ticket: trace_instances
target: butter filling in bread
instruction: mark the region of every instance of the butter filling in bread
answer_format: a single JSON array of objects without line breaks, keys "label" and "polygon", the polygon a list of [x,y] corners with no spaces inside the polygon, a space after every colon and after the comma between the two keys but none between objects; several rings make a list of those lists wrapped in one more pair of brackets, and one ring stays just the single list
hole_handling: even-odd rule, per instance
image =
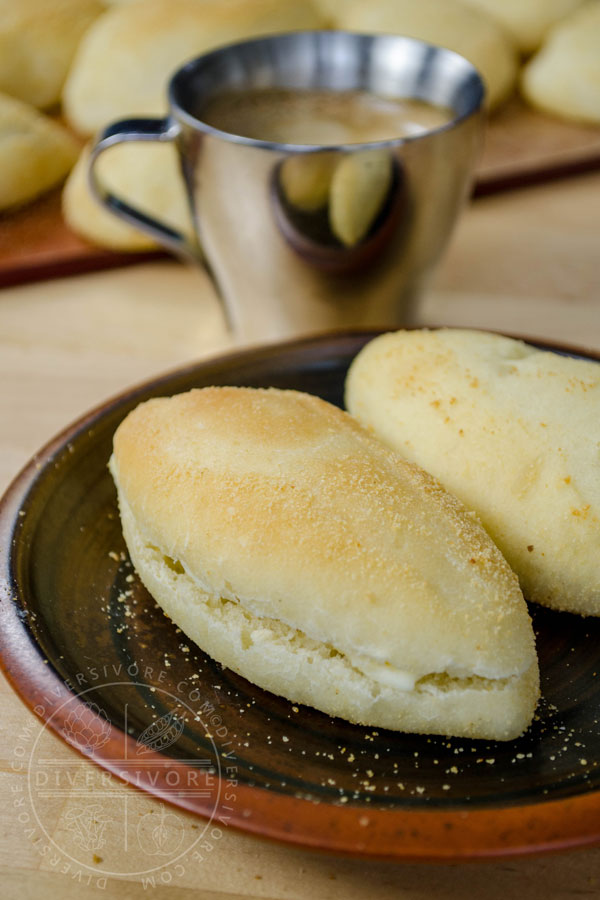
[{"label": "butter filling in bread", "polygon": [[121,519],[130,555],[145,585],[168,616],[211,657],[265,689],[353,722],[408,731],[504,739],[517,737],[531,721],[538,694],[538,672],[531,623],[514,574],[476,520],[428,475],[400,458],[371,437],[346,414],[315,397],[290,391],[209,388],[142,404],[118,427],[110,467],[118,488]]},{"label": "butter filling in bread", "polygon": [[402,331],[383,335],[370,342],[353,361],[346,382],[346,408],[379,439],[434,475],[470,509],[475,511],[519,578],[526,597],[544,605],[586,615],[600,615],[600,364],[537,349],[524,342],[489,333],[456,329]]}]

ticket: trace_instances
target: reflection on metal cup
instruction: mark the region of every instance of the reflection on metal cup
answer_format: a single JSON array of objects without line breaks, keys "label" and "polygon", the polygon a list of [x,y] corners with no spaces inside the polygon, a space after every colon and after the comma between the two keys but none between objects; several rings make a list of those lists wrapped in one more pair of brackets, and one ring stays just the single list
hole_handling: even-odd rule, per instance
[{"label": "reflection on metal cup", "polygon": [[[324,272],[343,274],[356,273],[376,264],[394,234],[399,242],[407,233],[407,227],[410,220],[410,206],[405,189],[405,181],[397,162],[387,149],[373,151],[368,149],[341,158],[336,154],[326,153],[335,162],[330,171],[342,174],[332,192],[333,177],[329,182],[329,188],[320,206],[311,209],[292,202],[282,182],[281,173],[288,163],[296,161],[297,157],[285,161],[281,169],[276,170],[273,185],[274,216],[286,241],[306,263]],[[387,158],[371,178],[368,168],[362,185],[356,192],[354,184],[346,185],[347,172],[354,173],[348,164],[357,159],[359,172],[361,167],[360,157],[374,153],[386,154]],[[374,188],[362,206],[357,201],[370,186]],[[310,160],[311,156],[305,155],[300,161]]]},{"label": "reflection on metal cup", "polygon": [[[241,339],[255,341],[346,326],[394,326],[408,322],[414,302],[445,245],[458,212],[467,195],[480,145],[483,85],[475,69],[458,54],[408,38],[385,35],[369,36],[339,32],[303,32],[254,40],[216,50],[187,64],[174,75],[170,85],[170,116],[164,120],[133,120],[108,126],[91,154],[90,179],[97,196],[115,213],[145,229],[166,246],[188,259],[205,259],[234,333]],[[269,89],[330,93],[368,92],[383,98],[410,98],[447,109],[447,119],[439,126],[379,141],[301,144],[219,129],[204,112],[207,103],[235,90],[243,103],[245,93]],[[123,140],[171,140],[176,143],[195,225],[197,244],[145,216],[105,190],[95,175],[94,162],[103,151]]]},{"label": "reflection on metal cup", "polygon": [[303,213],[313,213],[326,207],[328,203],[332,179],[338,162],[337,153],[329,151],[318,151],[311,154],[303,154],[291,156],[284,160],[280,166],[277,175],[278,185],[287,204],[293,209]]}]

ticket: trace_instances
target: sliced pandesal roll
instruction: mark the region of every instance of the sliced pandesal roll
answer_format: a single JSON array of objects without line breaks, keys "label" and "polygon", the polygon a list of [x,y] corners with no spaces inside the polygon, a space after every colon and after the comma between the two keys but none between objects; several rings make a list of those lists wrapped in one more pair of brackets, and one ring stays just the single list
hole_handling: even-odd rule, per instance
[{"label": "sliced pandesal roll", "polygon": [[476,511],[485,527],[519,577],[526,598],[542,604],[587,615],[600,615],[600,364],[539,350],[520,341],[493,334],[466,330],[416,331],[389,333],[370,342],[353,362],[346,382],[346,405],[350,412],[380,440],[432,473],[470,509]]},{"label": "sliced pandesal roll", "polygon": [[291,391],[223,387],[202,389],[142,404],[128,416],[116,431],[110,468],[116,484],[125,539],[140,578],[169,617],[209,655],[262,688],[357,723],[415,732],[502,739],[516,738],[530,723],[538,695],[538,671],[531,620],[514,574],[475,517],[429,475],[385,447],[344,412],[315,397]]}]

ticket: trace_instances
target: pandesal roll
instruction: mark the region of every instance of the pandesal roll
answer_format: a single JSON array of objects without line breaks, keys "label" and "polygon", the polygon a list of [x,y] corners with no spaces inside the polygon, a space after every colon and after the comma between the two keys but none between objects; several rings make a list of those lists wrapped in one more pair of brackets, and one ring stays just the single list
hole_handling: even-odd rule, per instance
[{"label": "pandesal roll", "polygon": [[335,27],[358,32],[400,34],[447,48],[462,55],[478,69],[486,85],[486,100],[491,109],[496,108],[509,96],[515,86],[518,70],[518,57],[513,43],[502,27],[485,13],[457,0],[375,0],[339,1],[339,10],[334,19]]},{"label": "pandesal roll", "polygon": [[539,52],[524,67],[521,77],[521,91],[529,103],[543,111],[560,117],[591,124],[600,124],[600,2],[588,2],[571,15],[559,22],[552,28]]},{"label": "pandesal roll", "polygon": [[538,670],[531,622],[515,576],[476,518],[430,476],[385,447],[344,412],[318,398],[293,391],[225,387],[203,389],[143,403],[126,418],[116,431],[110,467],[116,484],[125,539],[140,578],[168,616],[209,655],[262,688],[353,722],[407,731],[502,739],[517,737],[531,721],[538,694]]},{"label": "pandesal roll", "polygon": [[57,122],[40,112],[35,108],[13,97],[0,93],[0,212],[29,202],[61,182],[65,177],[77,158],[78,144],[71,134]]},{"label": "pandesal roll", "polygon": [[321,27],[323,18],[312,5],[311,0],[212,0],[145,0],[110,7],[87,31],[79,46],[63,90],[63,109],[71,125],[82,134],[91,134],[115,119],[143,115],[164,115],[167,111],[167,86],[172,75],[185,62],[219,46],[268,34]]},{"label": "pandesal roll", "polygon": [[518,340],[484,332],[444,329],[437,331],[402,331],[381,336],[366,345],[351,365],[346,384],[346,407],[359,421],[386,444],[429,471],[481,518],[484,526],[519,577],[526,598],[551,607],[587,615],[600,615],[600,364],[543,351]]},{"label": "pandesal roll", "polygon": [[[149,216],[156,218],[193,240],[191,216],[179,170],[177,152],[173,144],[137,144],[125,143],[102,155],[97,163],[99,176],[108,189]],[[92,194],[88,179],[90,149],[89,145],[84,147],[65,184],[62,196],[62,209],[65,220],[71,229],[87,240],[99,245],[121,251],[144,251],[153,249],[158,245],[150,236],[114,215]]]},{"label": "pandesal roll", "polygon": [[579,7],[586,0],[463,0],[487,14],[505,28],[523,55],[527,55],[537,50],[544,40],[549,30]]},{"label": "pandesal roll", "polygon": [[50,108],[59,101],[64,81],[82,36],[104,9],[103,0],[0,0],[0,90],[38,108]]}]

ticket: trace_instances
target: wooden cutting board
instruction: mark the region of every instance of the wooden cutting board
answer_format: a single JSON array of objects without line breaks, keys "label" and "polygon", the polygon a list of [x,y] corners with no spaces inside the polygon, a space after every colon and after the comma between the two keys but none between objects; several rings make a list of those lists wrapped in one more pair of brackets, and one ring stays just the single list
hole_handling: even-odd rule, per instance
[{"label": "wooden cutting board", "polygon": [[[488,122],[484,152],[477,173],[474,195],[480,196],[586,171],[600,166],[600,128],[565,122],[533,111],[518,99],[514,99]],[[116,253],[92,246],[70,231],[62,219],[60,207],[60,190],[56,190],[13,214],[0,216],[0,286],[127,265],[164,255],[158,250],[152,253]]]},{"label": "wooden cutting board", "polygon": [[492,117],[487,126],[484,150],[477,174],[477,179],[474,192],[476,196],[514,188],[586,171],[600,167],[600,127],[568,122],[534,111],[516,97]]},{"label": "wooden cutting board", "polygon": [[114,252],[90,245],[68,228],[61,215],[61,188],[47,194],[38,200],[9,215],[0,216],[0,287],[33,281],[128,265],[144,259],[162,256],[162,252],[138,254]]}]

